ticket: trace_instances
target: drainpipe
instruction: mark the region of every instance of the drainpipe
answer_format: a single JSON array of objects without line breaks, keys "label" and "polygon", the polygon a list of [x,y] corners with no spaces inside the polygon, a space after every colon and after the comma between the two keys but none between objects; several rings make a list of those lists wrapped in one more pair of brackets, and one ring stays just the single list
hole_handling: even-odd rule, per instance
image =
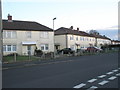
[{"label": "drainpipe", "polygon": [[66,48],[68,48],[68,38],[66,33]]}]

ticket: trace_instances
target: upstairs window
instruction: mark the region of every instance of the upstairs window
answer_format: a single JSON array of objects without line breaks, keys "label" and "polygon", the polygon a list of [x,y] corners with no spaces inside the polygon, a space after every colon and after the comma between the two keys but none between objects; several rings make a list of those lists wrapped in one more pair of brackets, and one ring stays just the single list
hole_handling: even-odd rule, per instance
[{"label": "upstairs window", "polygon": [[31,38],[32,37],[31,32],[32,31],[27,31],[26,34],[27,38]]},{"label": "upstairs window", "polygon": [[16,31],[3,31],[3,38],[17,38],[17,34]]},{"label": "upstairs window", "polygon": [[49,33],[47,32],[40,32],[40,38],[47,38],[45,39],[49,38]]},{"label": "upstairs window", "polygon": [[71,37],[70,35],[70,40],[74,40],[73,34]]}]

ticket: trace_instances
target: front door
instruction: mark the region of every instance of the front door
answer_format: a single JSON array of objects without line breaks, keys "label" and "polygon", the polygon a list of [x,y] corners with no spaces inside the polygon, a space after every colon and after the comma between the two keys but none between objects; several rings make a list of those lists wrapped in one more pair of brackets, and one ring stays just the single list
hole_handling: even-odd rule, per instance
[{"label": "front door", "polygon": [[29,46],[31,45],[27,46],[27,49],[28,55],[31,55],[31,46]]}]

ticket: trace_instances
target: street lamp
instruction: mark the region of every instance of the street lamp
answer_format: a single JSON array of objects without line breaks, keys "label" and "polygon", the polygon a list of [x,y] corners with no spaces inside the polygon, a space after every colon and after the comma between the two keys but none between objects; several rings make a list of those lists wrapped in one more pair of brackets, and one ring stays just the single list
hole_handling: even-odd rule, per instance
[{"label": "street lamp", "polygon": [[[53,37],[54,47],[54,59],[55,57],[55,37]],[[54,19],[53,17],[53,33],[54,31],[54,20],[56,20],[56,16]]]},{"label": "street lamp", "polygon": [[54,19],[53,17],[53,31],[54,29],[54,20],[56,20],[56,16]]}]

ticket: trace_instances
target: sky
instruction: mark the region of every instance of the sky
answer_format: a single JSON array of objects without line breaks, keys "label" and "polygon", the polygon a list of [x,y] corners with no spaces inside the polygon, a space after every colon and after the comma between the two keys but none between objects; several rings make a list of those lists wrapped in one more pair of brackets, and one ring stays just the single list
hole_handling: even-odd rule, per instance
[{"label": "sky", "polygon": [[39,23],[49,27],[52,28],[53,28],[53,18],[57,17],[56,18],[56,20],[54,20],[54,28],[57,29],[61,27],[65,27],[68,28],[72,25],[74,29],[77,29],[77,26],[81,31],[85,31],[88,32],[93,29],[99,31],[101,35],[102,34],[105,35],[112,39],[117,39],[118,33],[117,29],[118,25],[118,4],[119,0],[2,0],[2,17],[3,19],[7,19],[7,15],[9,14],[12,15],[13,19],[14,20],[33,21],[39,22]]}]

